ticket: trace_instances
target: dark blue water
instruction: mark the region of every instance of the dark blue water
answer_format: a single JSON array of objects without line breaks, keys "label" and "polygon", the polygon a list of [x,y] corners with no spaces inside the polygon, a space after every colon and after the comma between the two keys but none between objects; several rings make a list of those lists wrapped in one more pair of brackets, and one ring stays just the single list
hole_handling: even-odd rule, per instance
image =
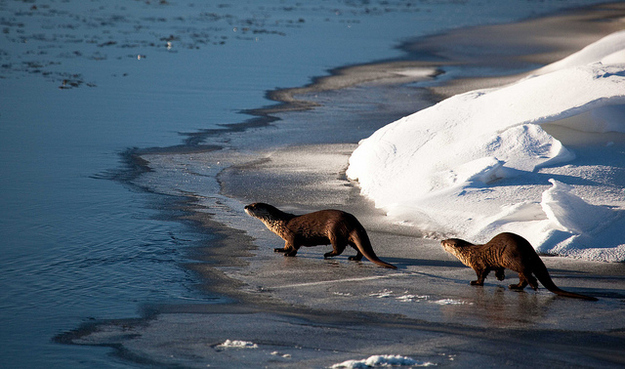
[{"label": "dark blue water", "polygon": [[197,276],[182,267],[194,247],[210,246],[211,236],[173,219],[172,204],[181,199],[148,193],[108,178],[111,172],[124,171],[120,154],[132,147],[160,147],[180,144],[183,133],[246,120],[240,111],[272,104],[265,97],[266,91],[279,87],[297,87],[339,66],[403,56],[395,46],[405,39],[470,25],[508,22],[578,4],[591,4],[599,1],[508,1],[514,8],[501,1],[435,1],[410,3],[403,1],[331,1],[200,2],[186,1],[152,2],[115,0],[68,1],[0,1],[0,216],[0,366],[20,368],[45,367],[124,367],[130,364],[109,356],[106,348],[73,347],[52,342],[53,337],[91,320],[138,316],[142,306],[159,303],[211,303],[215,297],[197,290]]}]

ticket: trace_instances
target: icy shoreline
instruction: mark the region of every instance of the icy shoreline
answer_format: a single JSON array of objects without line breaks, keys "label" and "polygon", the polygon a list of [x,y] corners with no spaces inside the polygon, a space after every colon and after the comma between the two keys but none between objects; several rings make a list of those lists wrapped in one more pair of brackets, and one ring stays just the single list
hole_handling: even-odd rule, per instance
[{"label": "icy shoreline", "polygon": [[[598,261],[625,261],[624,225],[625,193],[625,161],[623,151],[625,147],[625,30],[605,37],[569,57],[540,69],[530,76],[506,86],[460,94],[385,126],[361,142],[351,157],[347,175],[360,183],[362,194],[370,198],[394,220],[428,230],[434,235],[455,236],[482,243],[503,230],[522,234],[541,252]],[[578,141],[572,150],[542,127],[548,124],[574,131]],[[611,133],[598,144],[594,135]]]},{"label": "icy shoreline", "polygon": [[[460,367],[516,365],[522,367],[581,365],[600,366],[622,361],[622,292],[623,264],[596,263],[555,257],[544,259],[558,286],[602,297],[596,304],[560,298],[545,290],[518,293],[509,291],[499,282],[490,279],[484,288],[471,288],[467,283],[473,272],[447,256],[435,240],[423,239],[415,228],[390,224],[382,213],[376,210],[344,176],[348,158],[355,148],[355,142],[390,120],[389,110],[395,118],[415,109],[416,92],[404,86],[378,86],[374,88],[358,86],[319,94],[320,107],[311,111],[283,113],[271,126],[223,133],[216,141],[224,148],[211,151],[171,149],[139,155],[148,170],[132,183],[156,192],[188,197],[187,216],[207,228],[218,222],[221,238],[200,251],[206,263],[195,263],[187,267],[208,280],[206,288],[229,296],[231,303],[153,306],[144,319],[100,321],[67,336],[65,341],[80,345],[111,346],[127,359],[160,364],[194,367],[326,367],[348,363],[359,365],[362,359],[400,358],[402,363],[417,362]],[[334,206],[355,214],[366,227],[377,254],[401,266],[392,273],[367,261],[357,263],[347,260],[348,252],[332,260],[323,260],[324,246],[302,250],[296,258],[283,258],[271,250],[283,242],[255,220],[243,214],[242,206],[251,201],[267,201],[295,214]]]}]

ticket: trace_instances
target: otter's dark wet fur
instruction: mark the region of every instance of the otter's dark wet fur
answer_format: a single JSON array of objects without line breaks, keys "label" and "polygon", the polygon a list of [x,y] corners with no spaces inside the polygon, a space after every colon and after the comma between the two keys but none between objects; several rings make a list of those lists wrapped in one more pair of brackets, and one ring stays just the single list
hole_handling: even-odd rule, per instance
[{"label": "otter's dark wet fur", "polygon": [[474,269],[479,279],[471,281],[471,285],[483,285],[485,279],[491,270],[495,271],[498,280],[503,280],[505,276],[504,272],[505,268],[515,271],[519,274],[519,284],[508,285],[510,289],[522,290],[529,284],[534,290],[538,289],[537,279],[550,291],[561,296],[597,301],[596,298],[562,290],[554,284],[544,264],[529,242],[523,237],[513,233],[501,233],[491,239],[488,243],[481,245],[475,245],[461,239],[449,239],[441,241],[443,249],[456,257],[464,264]]},{"label": "otter's dark wet fur", "polygon": [[277,248],[273,251],[282,253],[286,256],[295,256],[301,246],[311,246],[332,244],[334,250],[323,255],[326,258],[340,255],[348,245],[357,250],[357,255],[348,259],[358,261],[362,259],[363,255],[373,263],[389,268],[396,269],[396,266],[380,260],[374,252],[365,229],[353,215],[339,210],[328,209],[302,215],[296,215],[283,212],[271,205],[263,203],[254,203],[244,207],[247,214],[262,221],[269,229],[285,241],[285,248]]}]

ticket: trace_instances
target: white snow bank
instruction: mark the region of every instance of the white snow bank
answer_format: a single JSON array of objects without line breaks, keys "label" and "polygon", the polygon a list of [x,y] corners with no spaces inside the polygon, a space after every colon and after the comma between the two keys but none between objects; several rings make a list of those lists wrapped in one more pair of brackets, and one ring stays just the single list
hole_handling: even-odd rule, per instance
[{"label": "white snow bank", "polygon": [[[360,183],[362,193],[370,198],[391,217],[434,234],[459,237],[482,243],[501,231],[513,231],[526,237],[539,251],[594,260],[625,261],[625,220],[621,215],[625,207],[625,69],[625,30],[613,34],[560,61],[540,69],[533,75],[501,88],[474,91],[458,95],[385,126],[361,142],[351,157],[347,175]],[[575,136],[573,149],[566,148],[560,141]]]},{"label": "white snow bank", "polygon": [[338,364],[334,364],[331,368],[347,368],[356,369],[376,367],[405,366],[418,366],[420,367],[435,366],[436,364],[428,362],[421,362],[408,357],[396,355],[375,355],[363,360],[349,360]]}]

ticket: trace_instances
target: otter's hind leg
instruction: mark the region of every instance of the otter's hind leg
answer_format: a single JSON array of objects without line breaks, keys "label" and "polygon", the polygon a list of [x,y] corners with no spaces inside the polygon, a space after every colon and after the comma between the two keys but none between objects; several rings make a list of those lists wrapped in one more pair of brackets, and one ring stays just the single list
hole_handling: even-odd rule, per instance
[{"label": "otter's hind leg", "polygon": [[[528,279],[525,273],[521,272],[519,272],[519,283],[517,284],[513,284],[509,285],[510,289],[519,291],[524,289],[528,284]],[[534,279],[532,278],[530,274],[530,278]]]},{"label": "otter's hind leg", "polygon": [[357,251],[357,255],[348,257],[348,260],[357,261],[361,261],[363,257],[363,255],[354,243],[350,242],[349,245]]},{"label": "otter's hind leg", "polygon": [[324,258],[327,258],[337,256],[341,254],[345,250],[346,246],[344,243],[338,242],[335,238],[331,238],[330,241],[333,247],[333,251],[324,254]]},{"label": "otter's hind leg", "polygon": [[533,275],[529,274],[526,277],[529,285],[535,290],[538,290],[538,283],[536,279]]}]

